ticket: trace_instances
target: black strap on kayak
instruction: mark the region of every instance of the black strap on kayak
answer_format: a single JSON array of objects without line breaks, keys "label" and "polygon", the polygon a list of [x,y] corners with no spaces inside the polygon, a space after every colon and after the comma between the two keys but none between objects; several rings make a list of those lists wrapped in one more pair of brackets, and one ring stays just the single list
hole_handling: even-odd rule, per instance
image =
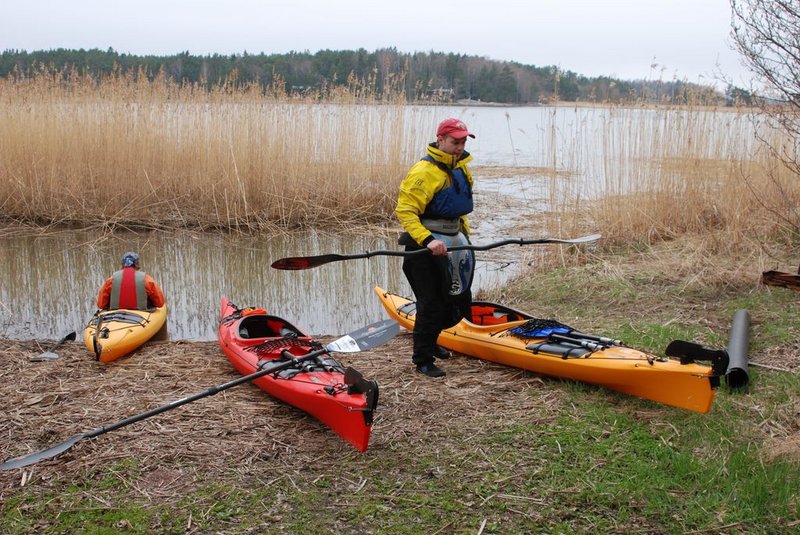
[{"label": "black strap on kayak", "polygon": [[245,313],[249,311],[253,311],[257,310],[256,307],[251,307],[241,308],[237,305],[229,301],[228,305],[234,308],[233,312],[220,320],[220,324],[225,324],[230,323],[236,320],[240,319],[246,315]]},{"label": "black strap on kayak", "polygon": [[229,305],[234,308],[234,312],[223,318],[220,321],[221,324],[227,324],[232,322],[242,317],[242,310],[238,306],[231,302],[228,302]]},{"label": "black strap on kayak", "polygon": [[[119,311],[121,312],[113,312],[100,314],[91,322],[96,324],[98,320],[102,318],[103,322],[113,321],[136,324],[142,324],[147,320],[142,315],[129,312]],[[150,311],[141,311],[144,312],[152,312]]]},{"label": "black strap on kayak", "polygon": [[[280,364],[293,360],[297,356],[288,351],[288,347],[301,347],[309,352],[317,351],[323,347],[319,342],[307,340],[299,340],[294,336],[274,339],[242,349],[261,355],[273,355],[280,351],[280,358],[266,358],[259,360],[257,364],[260,369],[268,365]],[[316,371],[322,371],[344,373],[344,370],[338,362],[331,357],[322,355],[302,362],[274,373],[274,378],[290,379],[301,373],[308,373]]]},{"label": "black strap on kayak", "polygon": [[541,342],[528,344],[525,349],[531,350],[534,354],[545,353],[550,355],[557,356],[564,360],[571,358],[582,358],[587,357],[592,354],[592,350],[576,345],[545,340]]}]

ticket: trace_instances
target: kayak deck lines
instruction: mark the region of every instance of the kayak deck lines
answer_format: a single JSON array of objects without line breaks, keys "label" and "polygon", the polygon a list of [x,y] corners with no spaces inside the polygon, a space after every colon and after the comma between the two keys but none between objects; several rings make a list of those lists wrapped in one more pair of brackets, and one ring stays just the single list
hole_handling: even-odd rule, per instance
[{"label": "kayak deck lines", "polygon": [[104,363],[108,363],[130,354],[147,342],[161,330],[166,321],[167,309],[166,305],[159,308],[144,310],[124,309],[98,310],[89,321],[84,329],[84,346],[95,355],[95,359]]}]

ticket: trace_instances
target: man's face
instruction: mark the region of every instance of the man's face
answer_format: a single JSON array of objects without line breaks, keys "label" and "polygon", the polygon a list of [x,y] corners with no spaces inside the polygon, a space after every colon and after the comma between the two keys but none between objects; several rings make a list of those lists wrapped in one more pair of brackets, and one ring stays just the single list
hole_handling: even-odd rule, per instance
[{"label": "man's face", "polygon": [[456,139],[448,135],[438,137],[437,141],[439,149],[444,152],[459,157],[465,151],[466,138]]}]

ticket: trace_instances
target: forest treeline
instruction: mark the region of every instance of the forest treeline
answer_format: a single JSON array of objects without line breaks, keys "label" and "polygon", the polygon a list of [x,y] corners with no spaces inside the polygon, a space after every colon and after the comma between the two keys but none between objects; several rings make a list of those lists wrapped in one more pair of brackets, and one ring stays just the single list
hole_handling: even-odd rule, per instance
[{"label": "forest treeline", "polygon": [[0,54],[0,77],[25,77],[42,69],[65,71],[73,69],[93,75],[128,72],[154,77],[161,74],[179,83],[217,85],[222,83],[255,84],[274,88],[277,83],[288,93],[318,92],[321,87],[332,88],[353,84],[354,80],[371,85],[377,95],[401,95],[408,101],[434,100],[441,103],[465,100],[510,104],[531,104],[557,102],[712,104],[749,103],[749,92],[729,85],[724,94],[710,87],[679,80],[621,80],[609,77],[588,77],[554,66],[536,66],[453,53],[429,52],[402,53],[393,48],[381,49],[370,52],[365,49],[271,54],[193,55],[187,52],[165,56],[125,54],[106,49],[56,49],[41,51],[6,50]]}]

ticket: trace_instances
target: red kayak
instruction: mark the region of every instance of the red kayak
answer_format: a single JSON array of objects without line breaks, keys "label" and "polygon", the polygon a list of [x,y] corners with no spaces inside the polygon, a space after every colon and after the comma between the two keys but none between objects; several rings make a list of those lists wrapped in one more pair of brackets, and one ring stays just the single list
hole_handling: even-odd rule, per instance
[{"label": "red kayak", "polygon": [[[223,296],[218,334],[219,344],[234,367],[243,375],[249,375],[269,367],[276,367],[278,371],[257,377],[252,382],[273,396],[310,414],[329,427],[359,451],[367,451],[378,395],[378,384],[374,381],[367,381],[353,368],[344,369],[321,345],[282,318],[267,314],[266,310],[259,308],[239,308]],[[312,352],[317,356],[303,359]]]}]

